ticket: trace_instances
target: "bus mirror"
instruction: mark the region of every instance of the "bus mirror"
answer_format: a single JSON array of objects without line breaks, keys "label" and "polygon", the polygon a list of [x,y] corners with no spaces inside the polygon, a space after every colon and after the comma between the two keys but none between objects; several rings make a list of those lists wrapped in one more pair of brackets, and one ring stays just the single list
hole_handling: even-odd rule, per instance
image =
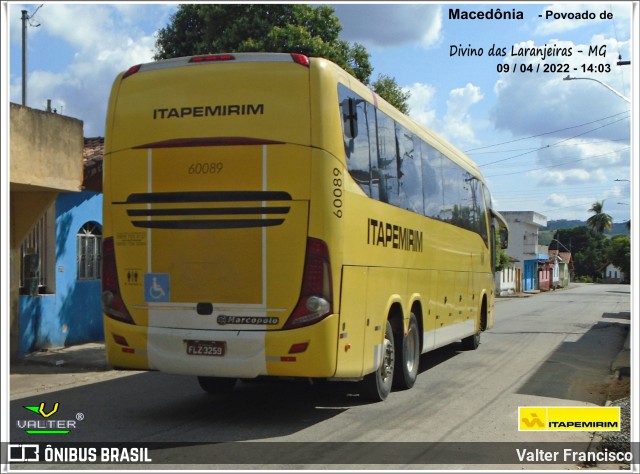
[{"label": "bus mirror", "polygon": [[341,104],[343,121],[344,125],[344,133],[347,139],[356,139],[358,131],[356,104],[354,99],[349,98],[344,100],[343,100]]},{"label": "bus mirror", "polygon": [[508,233],[507,229],[501,228],[499,232],[500,238],[500,243],[501,249],[507,249],[508,247]]}]

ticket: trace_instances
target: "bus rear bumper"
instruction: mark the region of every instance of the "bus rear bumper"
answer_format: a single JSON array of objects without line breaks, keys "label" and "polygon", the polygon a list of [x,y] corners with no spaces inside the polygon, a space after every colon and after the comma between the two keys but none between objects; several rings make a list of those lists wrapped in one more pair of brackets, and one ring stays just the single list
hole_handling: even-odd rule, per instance
[{"label": "bus rear bumper", "polygon": [[[147,351],[150,368],[168,373],[203,376],[251,378],[267,374],[265,359],[265,331],[228,331],[158,328],[148,328],[148,338]],[[216,355],[195,354],[188,353],[188,344],[206,343],[209,347],[218,346],[222,352],[213,351]]]},{"label": "bus rear bumper", "polygon": [[[254,378],[260,376],[273,376],[326,378],[333,377],[336,372],[336,352],[339,315],[334,314],[311,326],[289,330],[223,330],[145,327],[111,321],[105,332],[111,364],[125,368],[142,368],[176,374],[217,377]],[[138,341],[136,353],[122,352],[120,347],[111,340],[110,333],[125,334],[127,338]]]}]

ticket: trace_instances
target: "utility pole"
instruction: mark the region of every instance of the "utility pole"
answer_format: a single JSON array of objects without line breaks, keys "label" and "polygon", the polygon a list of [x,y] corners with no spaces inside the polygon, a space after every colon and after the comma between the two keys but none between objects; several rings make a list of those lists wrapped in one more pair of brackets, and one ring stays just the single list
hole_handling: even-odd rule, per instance
[{"label": "utility pole", "polygon": [[[41,4],[33,13],[34,14],[29,15],[27,10],[21,10],[22,15],[21,17],[22,23],[22,105],[26,107],[27,97],[27,26],[28,22],[36,13],[42,6]],[[29,26],[40,26],[40,24],[33,25],[29,22]]]},{"label": "utility pole", "polygon": [[26,106],[27,91],[26,80],[27,61],[26,32],[27,23],[29,16],[27,10],[22,10],[22,70],[22,105]]}]

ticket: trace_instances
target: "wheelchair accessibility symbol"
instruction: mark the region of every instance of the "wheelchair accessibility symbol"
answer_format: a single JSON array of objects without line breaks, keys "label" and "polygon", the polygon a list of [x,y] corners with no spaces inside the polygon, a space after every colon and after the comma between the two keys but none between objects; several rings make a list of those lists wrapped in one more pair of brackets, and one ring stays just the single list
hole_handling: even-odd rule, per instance
[{"label": "wheelchair accessibility symbol", "polygon": [[145,301],[150,302],[170,302],[170,285],[169,274],[165,273],[151,273],[144,275],[144,281]]}]

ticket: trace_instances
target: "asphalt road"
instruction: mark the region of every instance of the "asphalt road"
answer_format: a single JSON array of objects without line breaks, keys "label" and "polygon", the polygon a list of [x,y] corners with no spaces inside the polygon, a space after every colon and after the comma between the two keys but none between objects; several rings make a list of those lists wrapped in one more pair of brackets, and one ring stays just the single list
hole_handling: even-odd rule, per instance
[{"label": "asphalt road", "polygon": [[[518,432],[518,406],[587,406],[604,405],[611,376],[610,365],[625,341],[630,317],[630,287],[626,285],[575,285],[569,289],[520,298],[501,299],[496,303],[497,315],[494,329],[483,333],[479,349],[465,352],[458,343],[421,356],[418,380],[411,390],[393,392],[384,403],[369,403],[359,398],[357,386],[350,383],[309,385],[306,381],[253,381],[240,383],[231,395],[205,395],[194,378],[156,373],[135,373],[70,388],[11,400],[11,442],[80,442],[183,443],[175,446],[151,445],[151,456],[163,469],[231,468],[274,469],[443,469],[510,468],[490,455],[470,463],[463,454],[468,447],[513,446],[495,443],[589,442],[591,434],[584,432]],[[68,435],[28,435],[18,425],[19,420],[37,419],[23,407],[43,404],[47,411],[58,401],[59,407],[55,420],[75,421]],[[425,450],[452,451],[444,462],[424,465]],[[577,466],[543,464],[540,469],[565,469]],[[57,464],[55,469],[79,469],[80,465]],[[244,445],[214,444],[232,441],[248,442]],[[121,469],[123,465],[110,465],[106,468]],[[484,441],[487,445],[464,445]]]}]

